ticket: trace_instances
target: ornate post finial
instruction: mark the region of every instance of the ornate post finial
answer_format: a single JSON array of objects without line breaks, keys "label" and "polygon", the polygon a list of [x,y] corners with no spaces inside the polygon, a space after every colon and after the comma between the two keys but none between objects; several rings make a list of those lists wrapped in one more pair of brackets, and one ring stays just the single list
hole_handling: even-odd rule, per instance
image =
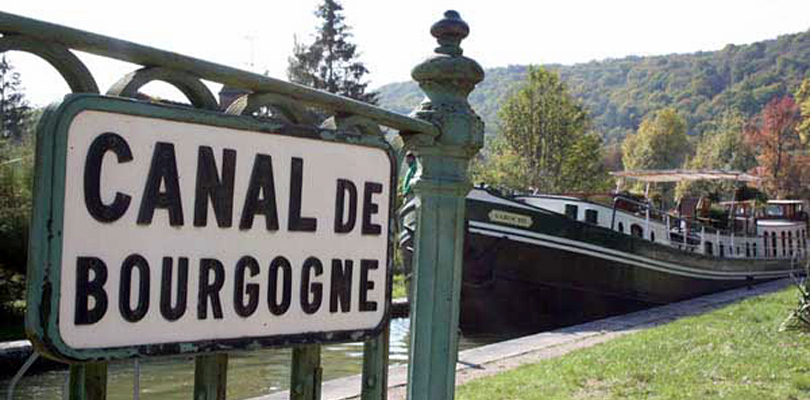
[{"label": "ornate post finial", "polygon": [[483,145],[483,123],[468,104],[467,96],[484,77],[484,71],[477,62],[462,55],[460,43],[469,33],[469,28],[456,11],[446,11],[443,19],[434,24],[430,31],[440,45],[430,57],[414,67],[411,74],[427,97],[411,115],[430,122],[439,128],[439,135],[413,134],[403,135],[406,148],[415,154],[420,167],[411,186],[414,196],[405,208],[415,209],[414,259],[412,315],[408,400],[437,399],[454,399],[461,272],[465,218],[465,198],[471,187],[467,173],[469,161]]},{"label": "ornate post finial", "polygon": [[469,27],[466,22],[462,20],[459,13],[453,10],[449,10],[444,13],[444,18],[433,24],[430,30],[431,35],[435,37],[440,45],[434,52],[454,56],[459,56],[464,53],[460,46],[460,42],[469,35]]},{"label": "ornate post finial", "polygon": [[[480,120],[470,107],[467,96],[484,77],[484,71],[476,61],[462,55],[460,43],[470,32],[469,26],[461,18],[458,12],[451,10],[444,12],[444,18],[432,25],[430,31],[440,45],[431,56],[413,68],[411,75],[427,96],[412,115],[438,124],[442,131],[442,138],[438,138],[439,144],[458,146],[455,150],[465,150],[474,155],[483,144],[483,128]],[[466,125],[466,129],[455,125],[457,123]],[[456,123],[448,123],[452,118]],[[421,151],[415,151],[418,155]]]}]

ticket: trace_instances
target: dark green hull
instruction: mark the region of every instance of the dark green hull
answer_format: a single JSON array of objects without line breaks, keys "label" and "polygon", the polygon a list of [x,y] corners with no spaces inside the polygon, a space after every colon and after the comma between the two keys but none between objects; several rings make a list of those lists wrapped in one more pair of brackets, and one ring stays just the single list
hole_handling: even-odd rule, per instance
[{"label": "dark green hull", "polygon": [[461,329],[466,333],[507,332],[535,332],[624,313],[773,279],[789,276],[793,268],[790,260],[780,259],[723,258],[692,253],[568,218],[562,215],[490,195],[471,196],[467,200],[467,228],[461,299]]}]

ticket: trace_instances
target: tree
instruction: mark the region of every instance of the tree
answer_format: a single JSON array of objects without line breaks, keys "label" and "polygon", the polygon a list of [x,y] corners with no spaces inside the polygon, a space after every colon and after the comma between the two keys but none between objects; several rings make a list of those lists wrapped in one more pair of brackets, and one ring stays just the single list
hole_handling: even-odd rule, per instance
[{"label": "tree", "polygon": [[805,78],[798,89],[795,94],[795,98],[799,108],[801,119],[797,130],[803,144],[810,145],[810,78]]},{"label": "tree", "polygon": [[495,136],[487,145],[484,151],[471,161],[470,169],[471,181],[477,184],[481,183],[493,186],[512,189],[527,189],[526,178],[528,171],[526,164],[511,148],[502,136]]},{"label": "tree", "polygon": [[0,56],[0,269],[11,270],[21,273],[25,273],[26,263],[28,231],[32,200],[31,191],[33,180],[33,127],[36,121],[29,117],[29,108],[23,92],[19,73],[15,72],[13,67],[4,56]]},{"label": "tree", "polygon": [[561,180],[567,184],[562,187],[568,192],[589,193],[606,192],[613,184],[607,173],[607,169],[602,154],[602,139],[596,134],[592,132],[579,135],[568,150],[561,171]]},{"label": "tree", "polygon": [[357,59],[359,55],[355,45],[349,41],[351,37],[350,26],[345,24],[345,18],[342,14],[343,8],[336,0],[325,0],[318,8],[315,14],[322,22],[312,44],[308,45],[295,40],[293,56],[289,57],[287,73],[290,81],[369,103],[376,104],[378,92],[365,93],[369,82],[363,82],[363,77],[369,72],[365,65]]},{"label": "tree", "polygon": [[[694,157],[689,160],[686,167],[690,169],[713,169],[747,171],[756,167],[757,163],[753,149],[746,143],[744,134],[745,124],[745,119],[739,111],[729,110],[722,115],[714,130],[705,132],[700,142],[698,143]],[[723,193],[733,193],[735,183],[726,181],[686,181],[678,183],[677,195],[680,196],[688,194],[694,196],[706,195],[716,197]]]},{"label": "tree", "polygon": [[[682,168],[690,151],[690,147],[686,131],[686,121],[672,108],[665,108],[649,115],[643,120],[636,134],[628,134],[622,145],[622,160],[626,170],[645,170]],[[664,202],[672,201],[674,194],[674,184],[664,184],[653,188],[653,193],[659,194]]]},{"label": "tree", "polygon": [[14,71],[14,67],[9,63],[4,55],[0,57],[0,138],[20,141],[24,130],[24,126],[26,118],[30,109],[24,95],[19,73]]},{"label": "tree", "polygon": [[627,170],[667,169],[680,168],[684,163],[686,157],[689,152],[689,144],[686,132],[686,122],[673,108],[667,108],[657,112],[643,120],[636,134],[631,134],[626,137],[622,146],[623,154],[622,162]]},{"label": "tree", "polygon": [[751,122],[745,133],[747,141],[758,151],[757,158],[761,172],[769,178],[765,183],[765,189],[771,197],[781,198],[798,195],[801,190],[801,165],[805,158],[801,150],[801,142],[797,129],[799,122],[799,114],[798,107],[790,96],[773,98],[765,107]]},{"label": "tree", "polygon": [[[576,181],[568,178],[578,172],[574,163],[588,161],[601,163],[600,138],[585,134],[589,119],[580,104],[568,93],[567,88],[556,73],[550,72],[540,67],[530,67],[525,82],[509,95],[498,112],[500,121],[499,134],[502,145],[492,162],[497,166],[513,165],[514,170],[507,173],[512,184],[522,183],[518,188],[531,188],[546,193],[571,192],[598,186],[595,182],[603,182],[606,177],[604,170],[589,176],[576,176]],[[508,163],[496,157],[510,157]]]},{"label": "tree", "polygon": [[[34,177],[35,128],[42,114],[42,110],[33,110],[25,119],[21,127],[20,140],[0,140],[0,280],[1,282],[3,270],[25,275],[28,246],[29,227],[33,202],[32,192]],[[0,294],[0,303],[3,298]],[[4,289],[1,284],[0,289]]]}]

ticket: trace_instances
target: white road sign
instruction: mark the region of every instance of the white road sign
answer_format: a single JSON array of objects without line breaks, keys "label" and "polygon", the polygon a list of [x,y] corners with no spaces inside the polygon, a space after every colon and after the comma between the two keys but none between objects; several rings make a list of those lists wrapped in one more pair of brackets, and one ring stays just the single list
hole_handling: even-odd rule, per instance
[{"label": "white road sign", "polygon": [[389,290],[389,230],[393,168],[389,153],[383,148],[270,133],[88,108],[72,114],[66,127],[62,237],[58,286],[58,334],[70,349],[99,349],[160,344],[310,335],[328,339],[334,335],[346,337],[377,329],[386,317]]}]

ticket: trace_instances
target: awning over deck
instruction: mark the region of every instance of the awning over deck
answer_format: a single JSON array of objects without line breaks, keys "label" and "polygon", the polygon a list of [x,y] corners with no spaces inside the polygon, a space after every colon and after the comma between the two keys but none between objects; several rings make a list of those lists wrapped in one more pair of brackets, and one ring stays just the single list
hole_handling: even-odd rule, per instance
[{"label": "awning over deck", "polygon": [[646,170],[610,172],[611,175],[617,178],[631,179],[649,183],[662,182],[674,182],[700,180],[727,180],[751,182],[758,182],[764,179],[741,171],[725,170],[693,170],[673,169],[671,170]]}]

